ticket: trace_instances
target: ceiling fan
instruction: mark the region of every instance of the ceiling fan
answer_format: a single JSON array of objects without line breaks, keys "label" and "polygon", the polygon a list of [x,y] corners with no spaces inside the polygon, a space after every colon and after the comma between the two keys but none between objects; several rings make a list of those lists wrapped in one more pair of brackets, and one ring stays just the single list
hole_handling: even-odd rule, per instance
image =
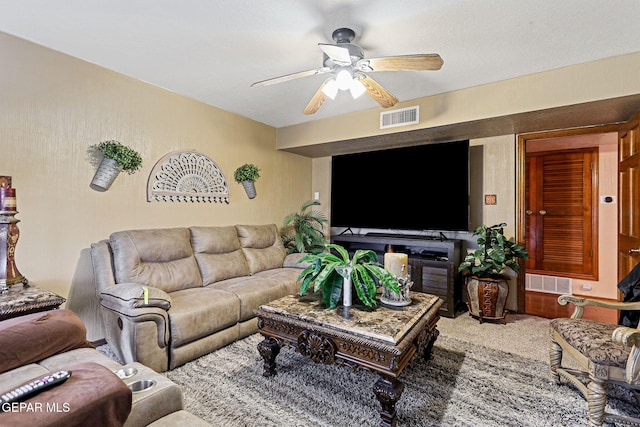
[{"label": "ceiling fan", "polygon": [[286,75],[253,83],[252,87],[266,86],[308,76],[330,73],[333,75],[323,82],[303,111],[304,114],[313,114],[318,111],[328,96],[333,100],[339,90],[349,90],[354,99],[366,92],[373,99],[384,108],[392,107],[399,101],[394,95],[379,84],[366,73],[378,71],[427,70],[439,70],[444,62],[438,54],[418,54],[371,58],[365,58],[361,47],[351,43],[355,36],[355,32],[348,28],[338,28],[331,34],[335,44],[318,43],[318,47],[324,52],[323,66],[319,68]]}]

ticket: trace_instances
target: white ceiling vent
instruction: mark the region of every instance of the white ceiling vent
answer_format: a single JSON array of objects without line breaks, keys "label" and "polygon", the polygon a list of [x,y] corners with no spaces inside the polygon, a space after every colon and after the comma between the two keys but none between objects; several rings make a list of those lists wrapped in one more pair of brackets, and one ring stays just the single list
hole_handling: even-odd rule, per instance
[{"label": "white ceiling vent", "polygon": [[419,106],[409,107],[380,113],[380,129],[382,129],[419,123]]}]

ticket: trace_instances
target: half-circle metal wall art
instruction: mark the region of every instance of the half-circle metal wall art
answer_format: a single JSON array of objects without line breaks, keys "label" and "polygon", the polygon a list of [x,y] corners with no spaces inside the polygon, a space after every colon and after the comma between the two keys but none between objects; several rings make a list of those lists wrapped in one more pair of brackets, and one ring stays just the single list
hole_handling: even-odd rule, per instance
[{"label": "half-circle metal wall art", "polygon": [[214,161],[205,155],[192,150],[193,151],[176,151],[163,156],[154,166],[149,177],[147,189],[147,200],[189,202],[220,202],[229,203],[229,190],[226,179],[222,171]]}]

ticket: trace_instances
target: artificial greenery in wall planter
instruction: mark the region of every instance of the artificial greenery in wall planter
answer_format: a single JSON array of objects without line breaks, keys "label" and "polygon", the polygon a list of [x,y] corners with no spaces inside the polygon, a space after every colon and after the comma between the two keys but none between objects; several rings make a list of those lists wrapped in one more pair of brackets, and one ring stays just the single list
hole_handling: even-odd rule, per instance
[{"label": "artificial greenery in wall planter", "polygon": [[115,140],[110,140],[99,143],[96,148],[102,153],[103,158],[93,178],[90,187],[98,191],[104,191],[108,190],[115,179],[122,170],[132,175],[142,167],[142,158],[137,151]]},{"label": "artificial greenery in wall planter", "polygon": [[260,169],[256,166],[252,164],[244,164],[236,169],[234,173],[234,177],[235,181],[242,184],[249,199],[252,199],[256,197],[255,181],[260,177],[259,173]]}]

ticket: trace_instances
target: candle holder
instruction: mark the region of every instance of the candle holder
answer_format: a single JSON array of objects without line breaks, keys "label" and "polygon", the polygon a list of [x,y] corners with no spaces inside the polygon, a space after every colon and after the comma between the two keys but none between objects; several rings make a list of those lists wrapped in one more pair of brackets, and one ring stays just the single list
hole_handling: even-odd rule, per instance
[{"label": "candle holder", "polygon": [[10,188],[10,177],[1,177],[9,179],[0,180],[0,293],[6,293],[11,286],[20,283],[27,285],[28,281],[19,271],[15,263],[15,249],[19,236],[19,229],[17,223],[20,221],[14,217],[18,212],[16,207],[15,188]]},{"label": "candle holder", "polygon": [[396,293],[384,286],[382,288],[382,293],[380,298],[380,302],[386,305],[399,307],[406,306],[411,304],[411,300],[409,294],[410,289],[413,285],[414,282],[411,279],[409,274],[399,277],[393,276],[397,279],[400,290],[399,294]]}]

